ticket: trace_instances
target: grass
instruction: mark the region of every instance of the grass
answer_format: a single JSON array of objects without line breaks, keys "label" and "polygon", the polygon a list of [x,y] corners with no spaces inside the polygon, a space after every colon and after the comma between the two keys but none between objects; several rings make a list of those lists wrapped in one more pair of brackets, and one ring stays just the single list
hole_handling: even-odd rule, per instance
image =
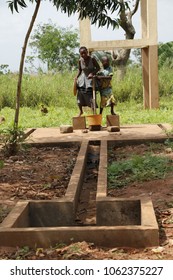
[{"label": "grass", "polygon": [[[75,105],[75,100],[73,97],[73,83],[75,72],[68,73],[58,73],[54,75],[47,74],[34,75],[36,76],[30,75],[23,75],[21,100],[20,101],[21,107],[27,107],[34,108],[41,105],[42,103],[49,107],[53,106],[54,107],[65,107],[69,109]],[[0,89],[1,93],[0,100],[0,108],[9,107],[14,108],[15,104],[15,98],[16,92],[18,75],[14,74],[9,74],[7,75],[0,75]]]},{"label": "grass", "polygon": [[[78,109],[75,96],[73,94],[73,82],[76,71],[62,73],[36,75],[24,75],[22,85],[21,105],[19,119],[19,126],[23,129],[27,128],[48,127],[58,127],[63,124],[72,124],[72,117],[78,115]],[[143,109],[142,76],[140,67],[129,67],[125,78],[122,82],[117,82],[116,77],[116,71],[112,82],[113,92],[117,101],[115,109],[120,116],[120,124],[144,124],[173,123],[173,97],[172,74],[171,69],[160,69],[159,72],[160,109],[145,110]],[[15,98],[17,83],[17,74],[9,74],[7,75],[0,75],[0,115],[4,116],[6,120],[5,122],[0,124],[1,127],[6,129],[12,127],[14,119]],[[103,110],[103,118],[102,125],[105,125],[106,121],[106,115],[110,113],[110,107]],[[40,112],[41,104],[44,104],[48,109],[48,114],[44,115]],[[86,114],[91,113],[86,111]]]},{"label": "grass", "polygon": [[124,186],[130,183],[147,181],[155,179],[160,179],[164,178],[166,174],[173,170],[173,166],[171,165],[173,161],[167,157],[158,155],[153,155],[149,153],[148,153],[142,156],[138,155],[134,155],[133,154],[131,158],[120,160],[122,161],[112,162],[108,167],[108,188],[119,188]]},{"label": "grass", "polygon": [[[147,110],[143,109],[143,105],[134,101],[118,103],[116,107],[116,111],[120,116],[120,125],[131,124],[151,124],[168,123],[173,124],[173,100],[163,97],[162,97],[160,101],[160,108],[156,110],[156,109]],[[48,114],[43,115],[40,110],[39,106],[34,108],[28,107],[21,107],[20,111],[19,120],[19,124],[21,128],[25,128],[50,127],[58,127],[63,124],[72,124],[72,118],[78,114],[78,109],[76,104],[71,108],[56,106],[47,107],[48,109]],[[1,109],[0,114],[4,116],[6,121],[1,124],[1,128],[8,128],[12,126],[14,118],[14,109],[7,107]],[[102,125],[106,125],[106,115],[110,113],[110,108],[106,108],[103,112],[103,118]],[[86,112],[85,114],[90,113],[91,112]],[[76,98],[72,96],[71,98]]]}]

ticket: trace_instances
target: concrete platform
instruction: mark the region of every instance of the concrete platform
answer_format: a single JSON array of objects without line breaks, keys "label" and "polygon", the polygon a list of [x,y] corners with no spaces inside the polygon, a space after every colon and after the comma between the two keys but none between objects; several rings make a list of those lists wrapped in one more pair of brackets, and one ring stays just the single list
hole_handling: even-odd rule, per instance
[{"label": "concrete platform", "polygon": [[155,139],[162,140],[167,139],[167,134],[172,128],[172,126],[168,124],[139,124],[135,125],[129,125],[121,126],[119,132],[108,132],[106,127],[102,127],[101,131],[89,131],[89,129],[87,134],[85,130],[74,130],[73,133],[66,133],[65,135],[61,133],[59,128],[38,128],[33,131],[26,140],[26,143],[32,143],[30,144],[39,143],[48,143],[69,142],[78,141],[80,142],[84,140],[90,140],[94,141],[99,140],[114,140],[118,141],[129,140],[143,140],[143,141],[151,139]]}]

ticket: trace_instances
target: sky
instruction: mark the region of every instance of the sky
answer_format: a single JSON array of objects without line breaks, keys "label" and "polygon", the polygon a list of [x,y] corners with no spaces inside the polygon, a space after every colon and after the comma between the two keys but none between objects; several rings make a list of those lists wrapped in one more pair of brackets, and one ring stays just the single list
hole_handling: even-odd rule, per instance
[{"label": "sky", "polygon": [[[18,71],[21,53],[22,48],[24,40],[34,9],[35,5],[31,4],[28,4],[28,8],[19,10],[19,13],[14,12],[13,15],[8,7],[7,0],[0,0],[0,65],[5,64],[9,65],[9,69],[12,71]],[[157,7],[158,29],[158,42],[166,42],[173,41],[173,30],[172,32],[173,19],[172,15],[173,9],[173,0],[157,0]],[[49,19],[58,26],[67,27],[71,26],[75,28],[79,28],[79,24],[77,19],[77,15],[69,17],[61,12],[56,10],[50,2],[46,0],[41,3],[40,9],[35,23],[33,28],[36,28],[38,24],[48,23]],[[114,31],[105,29],[98,29],[95,25],[92,29],[92,36],[94,40],[114,40],[123,39],[123,35],[122,31],[118,30]],[[139,14],[134,17],[133,21],[136,31],[136,38],[140,38]],[[30,49],[28,48],[26,55],[30,55]]]}]

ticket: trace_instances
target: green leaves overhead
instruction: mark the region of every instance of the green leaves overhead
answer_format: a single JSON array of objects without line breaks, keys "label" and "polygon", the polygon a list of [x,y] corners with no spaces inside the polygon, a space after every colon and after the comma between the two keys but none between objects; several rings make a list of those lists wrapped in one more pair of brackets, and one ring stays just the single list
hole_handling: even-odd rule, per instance
[{"label": "green leaves overhead", "polygon": [[[21,8],[26,8],[27,6],[24,0],[12,0],[14,1],[10,0],[12,1],[7,1],[8,3],[9,8],[10,8],[13,14],[14,10],[18,12],[19,12],[18,9],[19,5]],[[30,1],[33,2],[32,0]]]},{"label": "green leaves overhead", "polygon": [[[49,0],[57,9],[58,11],[59,9],[63,12],[68,14],[68,16],[72,15],[73,14],[78,13],[79,17],[79,19],[83,19],[87,17],[89,17],[91,21],[92,24],[98,24],[98,27],[105,26],[109,27],[110,24],[113,28],[114,28],[118,26],[118,21],[116,17],[112,16],[115,11],[119,13],[122,10],[124,10],[128,8],[128,2],[130,1],[119,0],[121,1],[115,0],[94,0],[96,1],[80,0],[77,1],[73,0]],[[18,12],[19,7],[23,8],[27,8],[26,0],[10,0],[8,1],[7,1],[10,8],[13,14],[14,10]],[[37,0],[28,0],[31,2],[37,2]]]},{"label": "green leaves overhead", "polygon": [[110,24],[114,29],[117,25],[118,27],[118,22],[116,18],[112,18],[111,15],[116,11],[120,12],[120,11],[126,7],[127,7],[127,1],[107,0],[97,0],[93,1],[83,0],[78,1],[60,0],[53,0],[54,4],[57,8],[66,13],[69,15],[73,14],[77,12],[79,15],[79,19],[83,19],[87,17],[89,17],[91,21],[92,25],[97,23],[99,27],[107,25],[108,28]]}]

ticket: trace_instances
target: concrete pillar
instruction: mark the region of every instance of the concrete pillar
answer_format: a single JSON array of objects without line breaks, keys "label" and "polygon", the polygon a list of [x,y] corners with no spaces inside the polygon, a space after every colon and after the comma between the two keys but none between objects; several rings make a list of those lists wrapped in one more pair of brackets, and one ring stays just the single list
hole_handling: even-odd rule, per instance
[{"label": "concrete pillar", "polygon": [[80,37],[80,46],[84,46],[88,48],[89,48],[89,44],[91,41],[91,29],[90,22],[89,18],[85,18],[87,19],[79,20]]},{"label": "concrete pillar", "polygon": [[142,39],[144,39],[148,38],[149,40],[149,46],[144,48],[142,48],[142,63],[143,85],[143,96],[144,108],[147,109],[158,108],[159,106],[159,97],[158,74],[158,63],[157,30],[157,0],[149,1],[151,0],[145,0],[147,1],[142,0],[141,3],[141,15],[142,35]]}]

